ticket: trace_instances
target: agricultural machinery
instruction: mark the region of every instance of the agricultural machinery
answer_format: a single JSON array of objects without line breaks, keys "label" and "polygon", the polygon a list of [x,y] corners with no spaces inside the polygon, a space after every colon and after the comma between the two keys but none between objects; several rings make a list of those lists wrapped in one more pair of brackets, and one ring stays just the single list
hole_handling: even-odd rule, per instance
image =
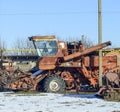
[{"label": "agricultural machinery", "polygon": [[[118,76],[119,68],[117,60],[118,62],[118,57],[115,55],[103,56],[102,60],[103,86],[99,88],[99,66],[98,59],[99,57],[92,52],[94,52],[101,49],[111,45],[110,41],[85,49],[81,41],[77,42],[70,42],[58,41],[55,36],[31,36],[33,37],[29,37],[29,40],[33,42],[35,48],[39,56],[39,59],[36,64],[36,67],[33,68],[34,72],[30,71],[28,72],[24,72],[19,69],[18,69],[11,73],[11,72],[4,73],[7,77],[7,82],[5,78],[3,82],[2,83],[4,88],[9,88],[13,90],[34,90],[48,92],[55,92],[53,93],[59,92],[70,91],[74,90],[78,93],[79,91],[86,90],[99,90],[97,95],[102,96],[107,99],[118,99],[114,96],[119,96],[120,89],[119,74]],[[9,73],[9,75],[5,74]]]}]

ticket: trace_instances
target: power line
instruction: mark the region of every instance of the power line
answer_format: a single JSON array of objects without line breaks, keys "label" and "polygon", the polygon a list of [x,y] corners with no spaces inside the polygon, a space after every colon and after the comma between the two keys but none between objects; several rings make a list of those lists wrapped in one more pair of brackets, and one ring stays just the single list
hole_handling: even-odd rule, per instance
[{"label": "power line", "polygon": [[[48,12],[34,13],[0,13],[1,16],[32,16],[32,15],[36,16],[39,15],[37,16],[42,15],[73,15],[86,14],[96,14],[99,12],[90,11],[86,12],[88,11],[84,12]],[[104,14],[120,14],[120,11],[103,11],[105,12],[101,12]]]},{"label": "power line", "polygon": [[79,14],[92,13],[98,13],[96,12],[42,12],[40,13],[0,13],[0,15],[64,15],[75,14]]}]

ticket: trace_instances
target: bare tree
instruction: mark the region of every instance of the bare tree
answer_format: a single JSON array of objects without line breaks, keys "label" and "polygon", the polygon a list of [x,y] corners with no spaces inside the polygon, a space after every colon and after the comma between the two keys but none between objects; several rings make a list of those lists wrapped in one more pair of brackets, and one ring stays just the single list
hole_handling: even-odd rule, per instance
[{"label": "bare tree", "polygon": [[82,43],[85,47],[86,48],[88,48],[94,45],[93,41],[92,41],[84,35],[80,36],[82,37],[78,37],[74,38],[76,37],[72,38],[74,37],[68,37],[70,38],[65,40],[66,41],[67,40],[67,42],[76,42],[81,41]]},{"label": "bare tree", "polygon": [[0,36],[0,53],[1,59],[4,54],[5,49],[6,51],[6,46],[4,40],[3,42]]},{"label": "bare tree", "polygon": [[6,49],[5,41],[2,41],[1,37],[0,39],[0,49]]},{"label": "bare tree", "polygon": [[86,37],[87,36],[82,35],[81,40],[82,42],[86,49],[87,48],[88,48],[94,45],[94,44],[91,40]]},{"label": "bare tree", "polygon": [[16,54],[23,55],[35,55],[36,53],[34,49],[34,47],[31,41],[28,40],[28,38],[24,39],[24,40],[20,38],[17,38],[17,40],[15,40],[15,42],[12,48],[16,50],[17,51]]}]

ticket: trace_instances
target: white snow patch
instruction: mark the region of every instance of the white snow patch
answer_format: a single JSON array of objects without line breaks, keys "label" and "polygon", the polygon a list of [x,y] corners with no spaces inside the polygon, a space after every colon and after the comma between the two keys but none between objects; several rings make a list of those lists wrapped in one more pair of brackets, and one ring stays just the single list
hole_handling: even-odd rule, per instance
[{"label": "white snow patch", "polygon": [[14,94],[10,94],[5,92],[1,92],[0,95],[0,112],[120,112],[120,102],[112,102],[104,101],[103,99],[99,99],[97,98],[93,95],[85,95],[67,94],[65,95],[61,94],[43,93],[36,94],[32,95]]}]

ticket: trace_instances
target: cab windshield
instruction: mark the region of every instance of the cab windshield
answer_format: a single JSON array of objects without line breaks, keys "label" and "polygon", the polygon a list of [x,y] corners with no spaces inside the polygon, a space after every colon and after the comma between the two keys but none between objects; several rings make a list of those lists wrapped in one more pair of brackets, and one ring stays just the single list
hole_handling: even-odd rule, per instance
[{"label": "cab windshield", "polygon": [[56,41],[51,40],[53,41],[47,40],[42,41],[44,40],[40,41],[34,41],[35,48],[36,48],[39,56],[52,56],[56,54],[57,53],[57,49],[58,49]]}]

